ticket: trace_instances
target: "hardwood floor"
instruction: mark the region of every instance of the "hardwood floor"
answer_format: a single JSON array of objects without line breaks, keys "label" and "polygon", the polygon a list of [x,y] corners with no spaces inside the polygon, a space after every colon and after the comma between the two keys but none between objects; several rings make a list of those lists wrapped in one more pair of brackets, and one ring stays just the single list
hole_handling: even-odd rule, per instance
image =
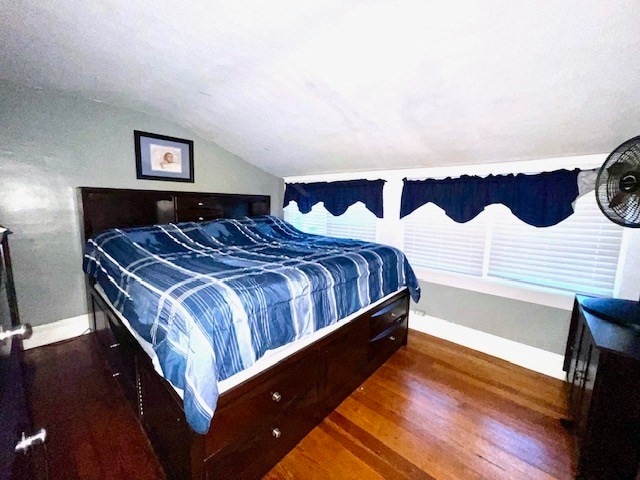
[{"label": "hardwood floor", "polygon": [[[566,415],[565,388],[563,383],[494,358],[411,330],[408,345],[397,353],[319,425],[267,475],[266,479],[386,479],[570,479],[575,475],[575,456],[572,437],[560,426],[559,419]],[[49,429],[48,454],[51,479],[160,479],[164,477],[147,441],[122,395],[112,395],[117,383],[107,375],[90,335],[61,344],[28,351],[27,358],[32,367],[36,424],[41,424]]]},{"label": "hardwood floor", "polygon": [[92,335],[86,335],[69,341],[25,351],[31,385],[29,391],[35,425],[45,427],[48,435],[46,444],[49,480],[99,479],[108,480],[138,479],[142,480],[165,479],[164,473],[143,431],[115,381],[108,373],[103,359]]}]

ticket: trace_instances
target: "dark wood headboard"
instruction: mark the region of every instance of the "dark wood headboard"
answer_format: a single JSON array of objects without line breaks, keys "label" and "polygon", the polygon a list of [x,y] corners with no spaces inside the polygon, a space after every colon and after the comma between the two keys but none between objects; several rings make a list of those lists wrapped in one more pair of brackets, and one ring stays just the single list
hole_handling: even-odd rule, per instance
[{"label": "dark wood headboard", "polygon": [[100,232],[112,228],[124,228],[187,221],[203,221],[221,218],[237,218],[245,216],[270,214],[270,196],[260,195],[205,193],[174,191],[140,190],[85,187],[80,187],[79,192],[83,226],[83,242]]}]

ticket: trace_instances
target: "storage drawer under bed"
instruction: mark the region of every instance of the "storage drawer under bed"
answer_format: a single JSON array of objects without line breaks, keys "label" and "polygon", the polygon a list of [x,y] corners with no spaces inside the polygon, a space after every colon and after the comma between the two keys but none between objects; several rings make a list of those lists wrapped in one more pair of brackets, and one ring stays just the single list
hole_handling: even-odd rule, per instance
[{"label": "storage drawer under bed", "polygon": [[254,436],[256,427],[275,428],[275,421],[284,414],[289,415],[299,409],[310,410],[318,401],[319,394],[318,390],[320,376],[319,355],[315,352],[297,361],[289,361],[275,367],[272,375],[260,384],[244,389],[242,385],[236,388],[243,393],[229,403],[222,395],[220,403],[211,423],[210,430],[216,434],[207,437],[206,446],[207,455],[212,455],[243,435]]},{"label": "storage drawer under bed", "polygon": [[172,479],[188,479],[192,477],[192,468],[190,447],[193,437],[197,436],[186,422],[184,412],[179,403],[172,401],[166,401],[168,396],[176,396],[170,385],[155,372],[149,359],[138,358],[138,366],[140,387],[140,404],[139,411],[140,419],[156,451],[158,458],[166,470],[167,476]]},{"label": "storage drawer under bed", "polygon": [[373,373],[376,370],[397,350],[406,343],[409,324],[406,315],[401,318],[400,323],[393,323],[391,327],[377,335],[369,341],[369,372]]},{"label": "storage drawer under bed", "polygon": [[310,412],[311,409],[302,402],[293,404],[288,411],[252,430],[251,434],[220,452],[206,461],[205,466],[207,478],[219,480],[254,479],[262,478],[275,464],[297,445],[300,440],[314,428],[318,421]]},{"label": "storage drawer under bed", "polygon": [[300,441],[321,419],[316,413],[319,400],[320,367],[319,354],[315,352],[310,355],[294,358],[276,366],[270,376],[263,381],[249,380],[228,393],[234,397],[229,399],[222,395],[209,429],[209,434],[202,436],[195,434],[186,423],[183,409],[171,402],[162,401],[171,387],[155,374],[149,361],[138,359],[138,366],[141,394],[141,413],[142,421],[170,477],[178,479],[194,477],[193,469],[198,467],[190,460],[189,443],[183,439],[198,437],[203,440],[201,468],[206,471],[206,479],[259,478]]},{"label": "storage drawer under bed", "polygon": [[408,301],[404,298],[400,298],[400,299],[384,304],[376,311],[370,315],[370,338],[373,339],[387,331],[392,329],[401,324],[408,314]]},{"label": "storage drawer under bed", "polygon": [[137,346],[132,343],[131,335],[121,323],[119,319],[113,317],[102,304],[100,300],[94,299],[94,327],[98,337],[104,348],[102,349],[105,354],[111,375],[116,378],[122,389],[125,396],[134,408],[138,407],[136,379],[136,367],[135,350]]}]

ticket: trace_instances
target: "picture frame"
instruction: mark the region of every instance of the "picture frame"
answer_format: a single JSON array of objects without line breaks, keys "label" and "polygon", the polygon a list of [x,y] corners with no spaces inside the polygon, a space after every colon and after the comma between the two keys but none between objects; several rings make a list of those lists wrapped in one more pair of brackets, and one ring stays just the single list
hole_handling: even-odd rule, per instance
[{"label": "picture frame", "polygon": [[194,183],[194,166],[193,141],[179,138],[134,130],[134,143],[135,147],[137,179],[185,182]]}]

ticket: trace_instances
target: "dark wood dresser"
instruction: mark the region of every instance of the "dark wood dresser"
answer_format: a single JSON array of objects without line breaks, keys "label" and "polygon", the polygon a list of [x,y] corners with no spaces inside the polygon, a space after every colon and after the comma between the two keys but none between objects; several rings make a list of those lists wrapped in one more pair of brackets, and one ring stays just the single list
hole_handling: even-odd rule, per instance
[{"label": "dark wood dresser", "polygon": [[640,333],[633,328],[617,325],[587,311],[582,303],[590,297],[578,295],[575,300],[565,355],[564,369],[567,373],[569,392],[570,419],[569,424],[575,431],[579,452],[577,479],[615,480],[637,479],[640,456]]},{"label": "dark wood dresser", "polygon": [[46,461],[43,448],[46,432],[42,429],[35,436],[31,417],[24,374],[22,339],[30,335],[31,327],[20,324],[12,272],[7,230],[0,228],[0,480],[41,480],[47,478]]}]

